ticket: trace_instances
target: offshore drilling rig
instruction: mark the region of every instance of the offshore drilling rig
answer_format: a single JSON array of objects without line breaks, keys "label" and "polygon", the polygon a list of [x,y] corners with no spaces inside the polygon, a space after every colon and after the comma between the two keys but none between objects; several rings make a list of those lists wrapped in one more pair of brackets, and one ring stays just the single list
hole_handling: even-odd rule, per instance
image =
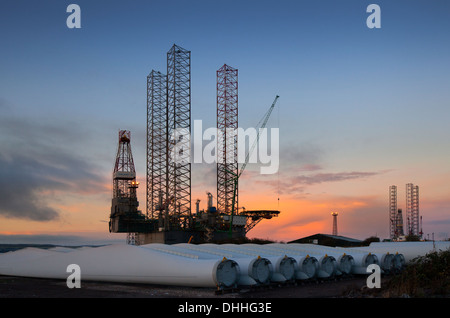
[{"label": "offshore drilling rig", "polygon": [[[147,203],[145,216],[138,208],[136,193],[138,185],[131,152],[130,139],[130,132],[122,130],[119,134],[119,144],[113,176],[113,196],[110,220],[110,233],[128,233],[128,243],[137,245],[155,242],[170,244],[185,242],[217,242],[245,237],[247,232],[262,220],[278,216],[279,211],[271,210],[259,210],[249,211],[238,207],[238,180],[247,165],[250,153],[247,154],[246,160],[239,170],[237,150],[237,135],[229,132],[238,128],[238,70],[224,64],[217,72],[217,208],[214,204],[213,195],[207,191],[207,210],[200,210],[200,200],[196,201],[195,211],[192,210],[191,187],[190,137],[191,129],[191,52],[174,44],[167,54],[167,74],[152,70],[147,78]],[[264,128],[278,99],[277,95],[274,101],[257,128]]]}]

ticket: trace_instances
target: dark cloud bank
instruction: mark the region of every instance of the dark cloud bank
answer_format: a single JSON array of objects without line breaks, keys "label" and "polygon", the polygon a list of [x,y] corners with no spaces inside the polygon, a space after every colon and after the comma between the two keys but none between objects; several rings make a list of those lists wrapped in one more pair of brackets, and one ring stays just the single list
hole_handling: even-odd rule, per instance
[{"label": "dark cloud bank", "polygon": [[65,125],[61,123],[44,124],[14,117],[7,118],[3,116],[0,121],[0,215],[10,218],[28,219],[38,221],[46,221],[58,219],[59,212],[50,206],[50,202],[58,197],[61,191],[85,194],[101,191],[105,191],[104,186],[105,178],[98,173],[94,164],[86,159],[79,156],[76,150],[71,151],[70,145],[81,135],[73,125]]}]

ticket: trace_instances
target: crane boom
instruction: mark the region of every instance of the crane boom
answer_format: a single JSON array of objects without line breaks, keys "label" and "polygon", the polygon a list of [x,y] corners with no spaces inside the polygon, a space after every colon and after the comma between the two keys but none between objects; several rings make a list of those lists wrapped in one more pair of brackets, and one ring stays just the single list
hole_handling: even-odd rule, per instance
[{"label": "crane boom", "polygon": [[258,124],[262,122],[261,126],[258,129],[257,133],[257,137],[249,151],[246,156],[245,162],[243,164],[238,174],[233,173],[235,172],[231,172],[235,177],[231,180],[234,181],[234,186],[232,202],[232,208],[230,218],[230,229],[229,227],[230,240],[232,237],[232,230],[233,220],[235,205],[236,196],[238,181],[239,178],[242,174],[245,168],[249,161],[250,156],[259,140],[261,129],[265,128],[265,127],[272,112],[279,97],[277,94],[275,98],[269,109],[266,113],[263,118]]},{"label": "crane boom", "polygon": [[257,137],[249,151],[246,156],[246,158],[237,177],[238,178],[240,177],[249,161],[250,156],[259,140],[261,131],[261,129],[265,128],[265,127],[272,112],[279,97],[278,95],[277,95],[274,100],[268,111],[266,113],[262,120],[263,120],[262,126],[258,128],[257,133]]}]

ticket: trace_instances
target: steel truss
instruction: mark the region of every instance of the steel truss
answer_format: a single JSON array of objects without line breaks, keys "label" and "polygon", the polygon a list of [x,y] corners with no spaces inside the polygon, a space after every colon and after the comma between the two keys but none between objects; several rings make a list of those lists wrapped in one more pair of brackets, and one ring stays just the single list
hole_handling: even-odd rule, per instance
[{"label": "steel truss", "polygon": [[159,227],[168,230],[187,226],[187,220],[191,213],[191,174],[190,151],[191,116],[191,86],[190,63],[190,52],[174,44],[167,54],[167,76],[153,69],[147,78],[147,218],[159,219]]},{"label": "steel truss", "polygon": [[168,144],[167,155],[168,183],[168,199],[172,202],[166,212],[165,229],[168,230],[170,225],[177,225],[183,227],[187,226],[186,222],[191,214],[191,173],[190,150],[191,118],[191,52],[180,47],[174,44],[167,54],[167,128]]},{"label": "steel truss", "polygon": [[409,235],[415,235],[420,236],[419,211],[419,188],[417,185],[413,185],[411,182],[406,185],[406,206],[407,226],[407,230]]},{"label": "steel truss", "polygon": [[166,187],[167,179],[166,175],[167,171],[167,118],[166,92],[167,76],[153,69],[147,78],[147,213],[147,217],[154,219],[163,217],[160,214],[163,209],[162,204],[163,200],[166,200]]},{"label": "steel truss", "polygon": [[132,154],[130,141],[131,137],[131,132],[126,130],[119,130],[119,141],[115,164],[113,174],[113,198],[120,198],[125,197],[136,196],[136,193],[129,190],[131,188],[131,184],[136,182],[136,176],[133,158]]},{"label": "steel truss", "polygon": [[392,239],[398,236],[397,231],[397,215],[398,211],[397,206],[397,186],[393,185],[389,187],[389,220],[390,238]]},{"label": "steel truss", "polygon": [[[236,175],[238,175],[238,142],[237,138],[238,118],[238,70],[224,64],[217,72],[217,210],[222,213],[231,214],[233,203],[233,199]],[[236,192],[234,204],[234,211],[238,211],[238,186],[236,183]]]}]

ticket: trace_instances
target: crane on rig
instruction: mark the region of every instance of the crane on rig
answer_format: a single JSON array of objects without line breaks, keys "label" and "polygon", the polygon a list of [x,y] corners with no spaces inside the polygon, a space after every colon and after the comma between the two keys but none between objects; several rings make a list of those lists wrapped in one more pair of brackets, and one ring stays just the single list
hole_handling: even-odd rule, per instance
[{"label": "crane on rig", "polygon": [[[247,154],[244,162],[237,174],[235,172],[227,170],[234,177],[229,181],[234,183],[233,195],[232,200],[232,206],[230,218],[229,236],[232,238],[233,217],[235,213],[235,202],[237,193],[238,181],[240,177],[244,171],[249,161],[250,156],[254,150],[259,141],[261,130],[265,128],[277,101],[279,97],[277,94],[272,104],[266,113],[260,121],[257,126],[257,134],[256,139],[253,143]],[[254,217],[258,222],[263,218],[270,218],[275,215],[279,215],[279,211],[267,210],[259,210],[255,211],[243,211],[249,217]],[[257,224],[252,224],[246,227],[248,232],[253,226]]]}]

